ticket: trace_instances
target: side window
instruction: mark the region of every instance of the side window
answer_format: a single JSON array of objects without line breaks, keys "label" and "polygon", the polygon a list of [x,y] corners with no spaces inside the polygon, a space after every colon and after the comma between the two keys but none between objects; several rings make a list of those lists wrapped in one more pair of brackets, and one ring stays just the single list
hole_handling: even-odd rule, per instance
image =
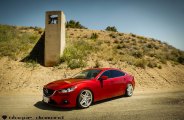
[{"label": "side window", "polygon": [[110,71],[106,71],[100,76],[108,76],[108,78],[111,78],[111,74]]},{"label": "side window", "polygon": [[124,76],[126,74],[122,72],[117,70],[111,70],[110,73],[111,71],[112,78],[117,77]]}]

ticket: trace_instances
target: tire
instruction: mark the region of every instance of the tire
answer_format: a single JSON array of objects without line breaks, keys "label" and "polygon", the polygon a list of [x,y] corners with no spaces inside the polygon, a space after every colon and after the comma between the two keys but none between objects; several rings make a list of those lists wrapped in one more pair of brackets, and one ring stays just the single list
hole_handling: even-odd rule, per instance
[{"label": "tire", "polygon": [[133,94],[133,88],[132,84],[127,84],[125,95],[127,97],[131,97]]},{"label": "tire", "polygon": [[77,104],[79,108],[87,108],[92,104],[93,100],[93,95],[91,91],[86,89],[85,89],[81,91],[77,98]]}]

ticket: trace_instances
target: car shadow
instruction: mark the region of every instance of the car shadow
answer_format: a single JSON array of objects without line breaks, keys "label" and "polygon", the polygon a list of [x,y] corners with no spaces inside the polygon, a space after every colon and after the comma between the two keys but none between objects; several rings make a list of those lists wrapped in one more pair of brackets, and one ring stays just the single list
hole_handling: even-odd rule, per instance
[{"label": "car shadow", "polygon": [[35,106],[35,107],[39,109],[45,110],[56,111],[68,111],[77,110],[77,108],[63,108],[49,105],[41,101],[39,101],[33,105]]},{"label": "car shadow", "polygon": [[[53,106],[47,104],[41,101],[39,101],[33,105],[35,106],[35,107],[39,109],[45,110],[56,111],[68,111],[79,110],[83,110],[81,109],[76,107],[70,108],[65,108]],[[91,105],[92,106],[93,106],[104,103],[108,102],[112,102],[110,101],[122,98],[127,98],[124,96],[117,96],[119,97],[115,97],[106,99],[99,101],[96,102]]]}]

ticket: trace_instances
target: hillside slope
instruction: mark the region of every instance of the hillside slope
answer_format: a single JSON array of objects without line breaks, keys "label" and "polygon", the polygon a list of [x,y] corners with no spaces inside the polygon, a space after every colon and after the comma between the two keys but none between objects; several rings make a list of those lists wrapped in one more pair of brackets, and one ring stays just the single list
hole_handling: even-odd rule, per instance
[{"label": "hillside slope", "polygon": [[[0,87],[1,94],[4,94],[12,92],[20,91],[24,92],[28,91],[34,93],[41,92],[43,85],[51,81],[59,79],[68,77],[78,72],[82,69],[94,67],[110,67],[119,68],[135,76],[136,82],[136,90],[168,89],[179,88],[184,86],[184,52],[173,47],[167,44],[157,40],[150,38],[146,38],[138,35],[121,33],[92,30],[82,29],[67,29],[67,45],[62,58],[61,56],[61,63],[53,67],[45,67],[40,64],[40,59],[39,46],[37,52],[32,52],[35,47],[41,40],[43,33],[43,29],[35,27],[18,27],[14,26],[0,25]],[[29,53],[34,53],[36,57],[33,58]],[[24,59],[23,63],[21,61]]]}]

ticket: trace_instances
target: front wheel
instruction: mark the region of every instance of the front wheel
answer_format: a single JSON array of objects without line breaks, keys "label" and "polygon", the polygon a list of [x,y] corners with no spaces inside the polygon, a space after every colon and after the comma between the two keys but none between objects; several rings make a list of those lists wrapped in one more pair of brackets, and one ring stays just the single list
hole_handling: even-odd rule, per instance
[{"label": "front wheel", "polygon": [[127,84],[125,96],[130,97],[133,95],[133,88],[132,84]]},{"label": "front wheel", "polygon": [[86,108],[90,106],[92,104],[93,96],[91,91],[86,89],[84,90],[82,90],[78,96],[77,101],[78,107],[82,108]]}]

